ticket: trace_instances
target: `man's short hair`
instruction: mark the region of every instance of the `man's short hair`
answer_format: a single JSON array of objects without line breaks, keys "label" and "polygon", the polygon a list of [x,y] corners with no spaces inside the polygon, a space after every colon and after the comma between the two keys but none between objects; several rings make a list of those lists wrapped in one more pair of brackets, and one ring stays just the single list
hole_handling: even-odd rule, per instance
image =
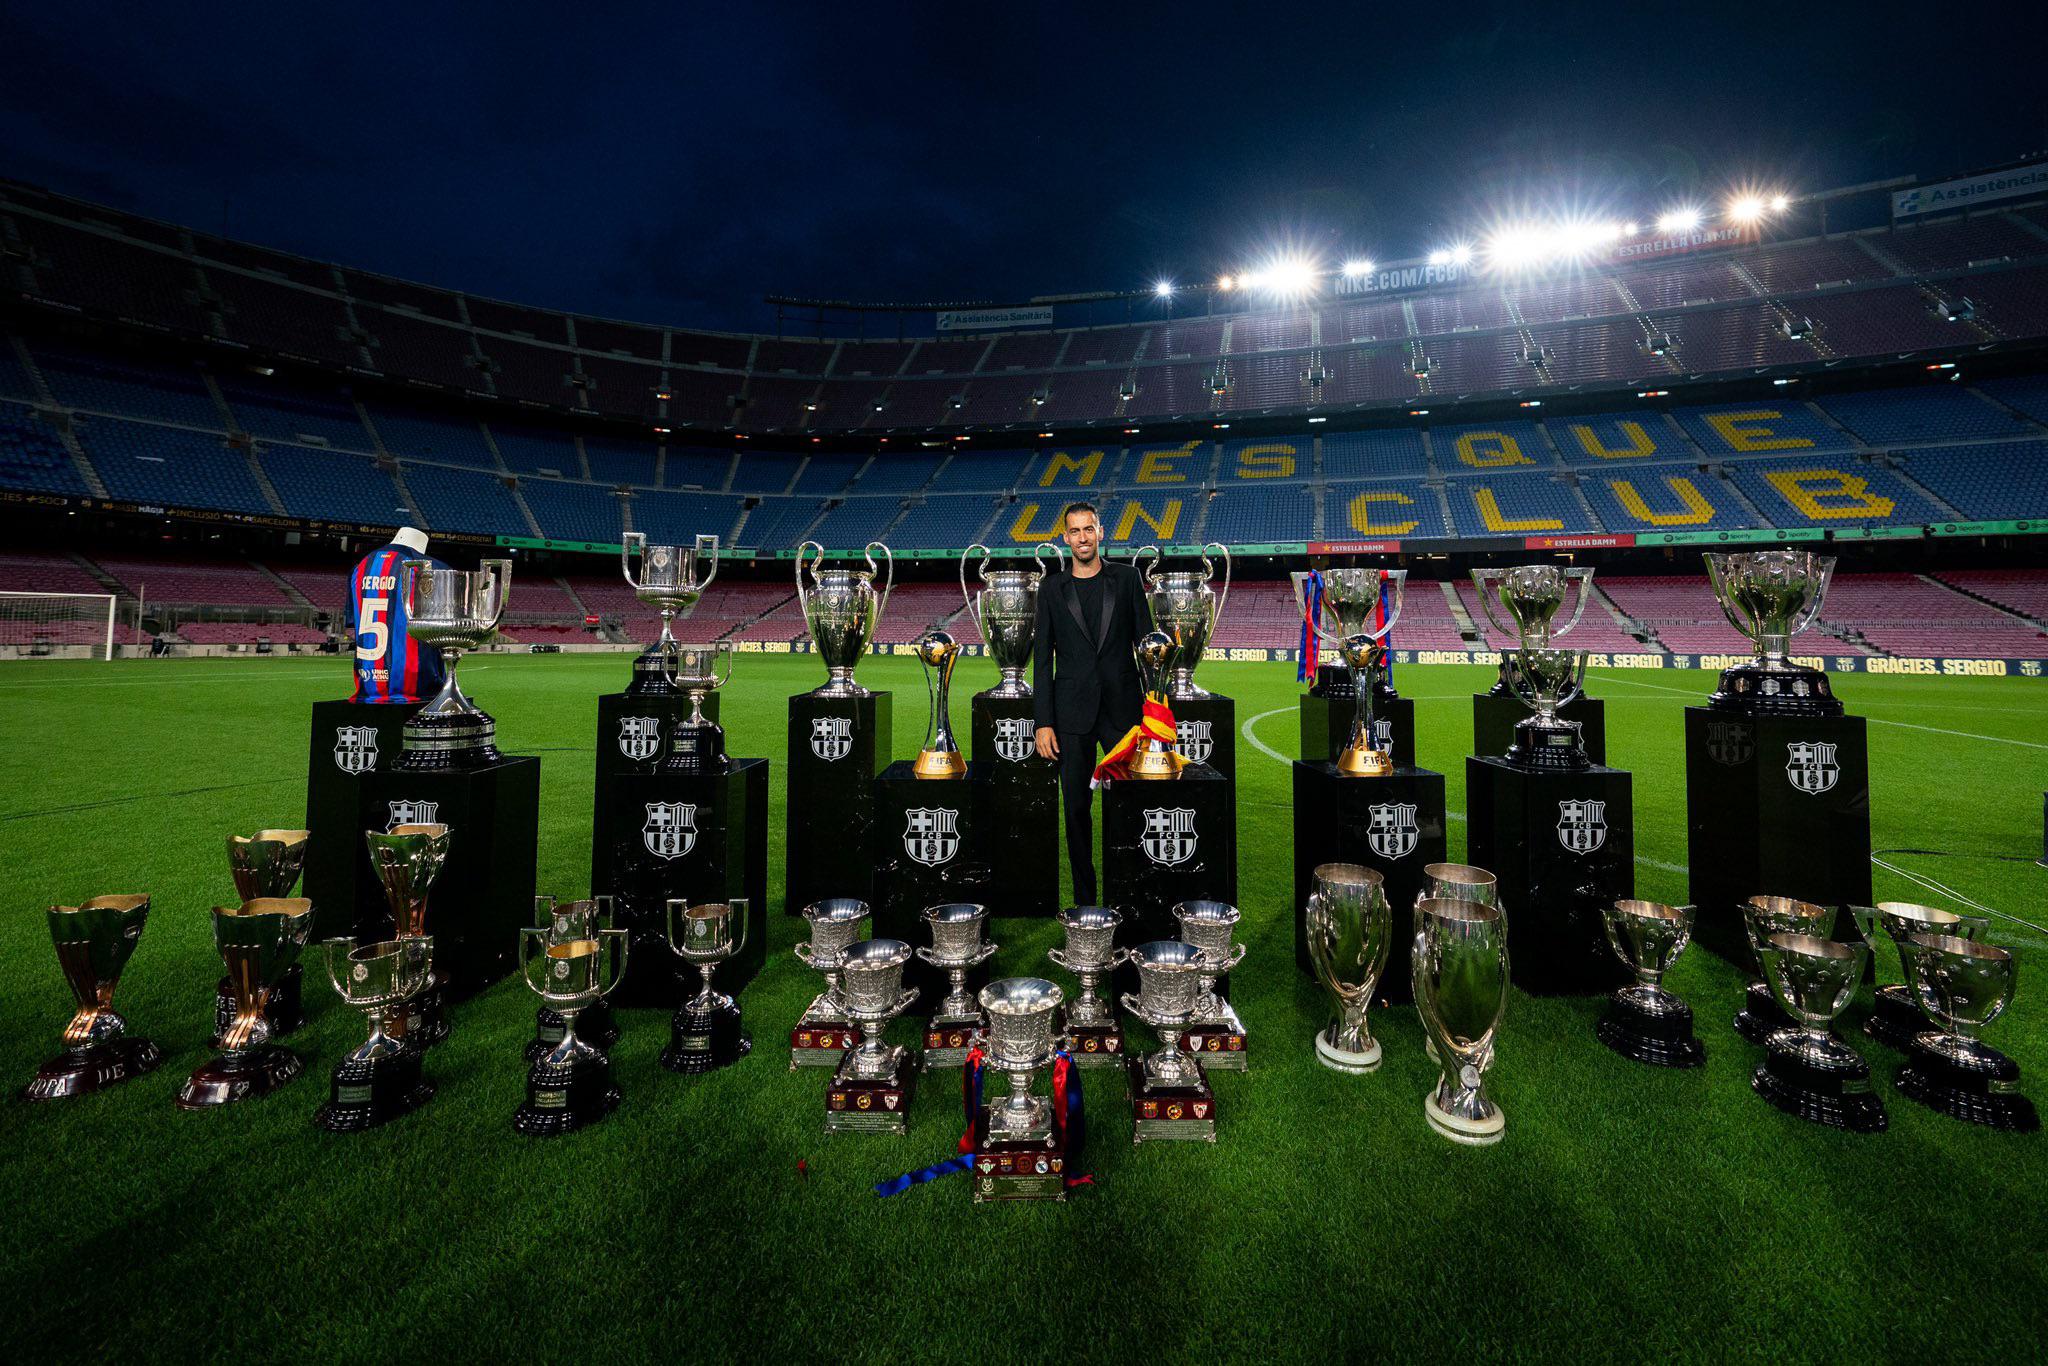
[{"label": "man's short hair", "polygon": [[1093,503],[1085,501],[1076,501],[1065,506],[1062,515],[1062,526],[1071,517],[1077,513],[1085,513],[1093,517],[1100,524],[1099,511]]}]

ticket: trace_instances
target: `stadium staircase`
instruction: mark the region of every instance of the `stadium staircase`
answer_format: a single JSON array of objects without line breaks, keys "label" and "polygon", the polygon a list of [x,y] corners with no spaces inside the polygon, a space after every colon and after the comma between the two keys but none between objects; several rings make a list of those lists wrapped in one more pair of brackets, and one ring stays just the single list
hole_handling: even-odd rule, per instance
[{"label": "stadium staircase", "polygon": [[2037,630],[2048,631],[2048,619],[2038,618],[1997,599],[1974,590],[1966,586],[1950,582],[1932,575],[1922,573],[1914,576],[1931,585],[1989,607],[2021,624]]},{"label": "stadium staircase", "polygon": [[319,605],[314,603],[296,586],[261,561],[251,559],[247,562],[277,585],[280,591],[296,605],[320,611]]},{"label": "stadium staircase", "polygon": [[1454,581],[1442,580],[1435,585],[1442,595],[1467,647],[1482,650],[1487,648],[1485,633],[1475,621],[1466,607]]}]

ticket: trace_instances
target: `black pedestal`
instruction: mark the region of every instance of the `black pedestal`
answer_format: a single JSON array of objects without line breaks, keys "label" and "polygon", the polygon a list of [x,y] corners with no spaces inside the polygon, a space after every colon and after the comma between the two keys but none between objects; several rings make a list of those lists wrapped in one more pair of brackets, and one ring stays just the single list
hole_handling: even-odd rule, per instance
[{"label": "black pedestal", "polygon": [[[893,762],[871,782],[874,817],[871,851],[874,883],[872,937],[898,939],[915,947],[931,944],[931,934],[920,916],[927,906],[951,902],[986,902],[990,891],[990,865],[982,818],[988,775],[978,764],[964,778],[918,779],[909,760]],[[914,958],[905,981],[927,994],[912,1011],[922,1015],[939,1001],[928,993],[945,978]],[[858,851],[842,839],[837,856],[850,863],[858,859]]]},{"label": "black pedestal", "polygon": [[517,968],[518,931],[531,924],[536,878],[540,758],[508,755],[500,763],[475,769],[378,773],[368,786],[366,818],[359,820],[353,842],[360,861],[357,912],[361,919],[388,934],[390,911],[371,868],[361,831],[412,823],[444,823],[450,830],[447,861],[429,894],[426,927],[433,940],[433,975],[453,1000],[469,997]]},{"label": "black pedestal", "polygon": [[2040,1129],[2039,1115],[2030,1099],[2018,1093],[2019,1069],[2014,1061],[1996,1049],[1979,1043],[1965,1052],[1951,1053],[1916,1040],[1909,1050],[1909,1061],[1897,1074],[1896,1084],[1903,1095],[1951,1117],[2001,1130],[2032,1133]]},{"label": "black pedestal", "polygon": [[314,939],[357,934],[368,929],[368,923],[356,920],[363,878],[370,874],[361,836],[367,827],[367,787],[375,776],[388,770],[400,751],[401,729],[418,704],[371,705],[339,700],[313,703],[305,825],[310,833],[303,875],[303,893],[315,907]]},{"label": "black pedestal", "polygon": [[1391,952],[1376,994],[1383,1001],[1404,1002],[1412,999],[1408,948],[1413,938],[1413,907],[1422,887],[1426,864],[1447,861],[1445,776],[1433,771],[1403,766],[1384,778],[1343,777],[1331,761],[1297,761],[1293,766],[1294,890],[1292,909],[1296,965],[1312,977],[1314,972],[1308,949],[1306,907],[1314,867],[1325,862],[1358,863],[1382,873],[1391,910]]},{"label": "black pedestal", "polygon": [[874,839],[873,779],[889,763],[893,744],[890,694],[882,692],[859,698],[820,698],[807,693],[789,698],[784,911],[798,915],[807,904],[834,895],[874,900],[873,868],[864,856]]},{"label": "black pedestal", "polygon": [[[1737,964],[1752,965],[1739,905],[1754,894],[1781,895],[1833,906],[1870,904],[1871,888],[1868,760],[1865,719],[1858,717],[1743,717],[1703,706],[1685,711],[1690,899],[1696,906],[1695,935],[1702,945]],[[1857,934],[1851,916],[1839,917],[1838,939]]]},{"label": "black pedestal", "polygon": [[614,923],[632,934],[625,975],[610,999],[615,1006],[675,1007],[695,988],[696,976],[680,982],[682,963],[667,946],[666,901],[676,897],[698,904],[748,897],[747,940],[738,954],[718,966],[719,989],[736,995],[766,960],[766,860],[768,759],[733,758],[724,772],[689,775],[656,774],[619,776],[599,793],[599,826],[591,878],[592,895],[614,897]]},{"label": "black pedestal", "polygon": [[1522,770],[1496,758],[1467,758],[1468,862],[1495,873],[1506,914],[1514,985],[1534,994],[1581,993],[1610,989],[1627,979],[1605,939],[1604,908],[1634,895],[1634,851],[1630,773],[1600,766],[1576,771]]},{"label": "black pedestal", "polygon": [[996,698],[984,693],[973,698],[971,753],[975,772],[986,776],[976,787],[986,809],[981,819],[991,834],[986,852],[991,871],[988,892],[994,914],[1050,916],[1059,910],[1060,806],[1057,763],[1036,755],[1032,698]]},{"label": "black pedestal", "polygon": [[414,1111],[435,1095],[435,1084],[423,1078],[422,1052],[408,1049],[367,1062],[346,1057],[332,1072],[330,1099],[316,1110],[314,1123],[331,1132],[354,1132],[371,1128]]},{"label": "black pedestal", "polygon": [[1177,737],[1175,749],[1192,763],[1206,764],[1228,778],[1235,779],[1237,735],[1235,699],[1220,695],[1213,695],[1204,699],[1175,700],[1170,703],[1176,721]]},{"label": "black pedestal", "polygon": [[543,1059],[530,1068],[527,1099],[514,1114],[515,1131],[531,1136],[556,1136],[582,1129],[612,1113],[622,1101],[622,1090],[614,1081],[609,1059],[594,1049],[572,1065],[554,1065]]},{"label": "black pedestal", "polygon": [[1752,1073],[1752,1089],[1778,1109],[1810,1121],[1855,1132],[1882,1132],[1888,1128],[1888,1115],[1872,1087],[1870,1069],[1861,1059],[1850,1054],[1829,1063],[1819,1063],[1797,1048],[1774,1046]]},{"label": "black pedestal", "polygon": [[1671,1000],[1669,1010],[1651,1010],[1625,990],[1610,997],[1607,1012],[1597,1024],[1595,1033],[1602,1043],[1634,1061],[1661,1066],[1682,1068],[1702,1066],[1704,1062],[1704,1048],[1693,1032],[1693,1012],[1686,1003]]},{"label": "black pedestal", "polygon": [[1206,765],[1188,765],[1175,780],[1113,780],[1101,787],[1104,903],[1122,912],[1126,920],[1117,937],[1125,946],[1180,937],[1170,910],[1176,903],[1194,898],[1237,903],[1235,783]]},{"label": "black pedestal", "polygon": [[669,1071],[684,1074],[702,1074],[734,1063],[751,1053],[752,1037],[743,1029],[741,1012],[736,1002],[721,993],[721,998],[705,1009],[687,1001],[672,1017],[670,1040],[657,1059]]},{"label": "black pedestal", "polygon": [[[1335,761],[1348,743],[1355,712],[1355,702],[1351,697],[1323,696],[1312,692],[1299,698],[1300,757],[1307,762]],[[1396,697],[1376,703],[1376,719],[1383,723],[1396,768],[1412,768],[1415,764],[1414,701],[1408,697]]]},{"label": "black pedestal", "polygon": [[[1474,754],[1485,757],[1504,757],[1514,740],[1514,725],[1534,713],[1518,697],[1487,692],[1473,695]],[[1603,700],[1581,694],[1559,709],[1560,719],[1580,724],[1582,746],[1594,765],[1606,764],[1606,738]]]},{"label": "black pedestal", "polygon": [[[624,693],[599,696],[595,757],[595,809],[593,825],[593,867],[598,860],[606,794],[614,778],[627,775],[642,776],[653,774],[666,755],[677,725],[687,719],[691,710],[689,699],[679,694],[639,696]],[[717,722],[719,694],[713,691],[705,698],[704,713],[708,721]]]}]

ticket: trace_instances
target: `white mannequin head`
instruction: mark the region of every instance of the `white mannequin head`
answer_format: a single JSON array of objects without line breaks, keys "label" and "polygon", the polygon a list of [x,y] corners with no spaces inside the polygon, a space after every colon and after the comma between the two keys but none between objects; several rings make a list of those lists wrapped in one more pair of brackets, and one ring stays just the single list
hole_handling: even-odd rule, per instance
[{"label": "white mannequin head", "polygon": [[428,538],[427,533],[417,528],[408,526],[399,528],[392,538],[392,543],[405,548],[420,556],[427,552]]}]

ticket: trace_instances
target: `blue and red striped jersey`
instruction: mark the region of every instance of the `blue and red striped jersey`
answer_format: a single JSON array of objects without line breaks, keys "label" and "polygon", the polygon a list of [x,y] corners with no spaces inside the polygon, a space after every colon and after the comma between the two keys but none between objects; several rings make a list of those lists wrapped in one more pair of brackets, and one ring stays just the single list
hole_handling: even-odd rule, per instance
[{"label": "blue and red striped jersey", "polygon": [[445,671],[437,648],[411,639],[401,592],[402,562],[423,557],[400,545],[388,544],[370,553],[355,566],[347,608],[348,623],[355,636],[355,689],[352,700],[363,703],[410,703],[423,701],[440,689]]}]

